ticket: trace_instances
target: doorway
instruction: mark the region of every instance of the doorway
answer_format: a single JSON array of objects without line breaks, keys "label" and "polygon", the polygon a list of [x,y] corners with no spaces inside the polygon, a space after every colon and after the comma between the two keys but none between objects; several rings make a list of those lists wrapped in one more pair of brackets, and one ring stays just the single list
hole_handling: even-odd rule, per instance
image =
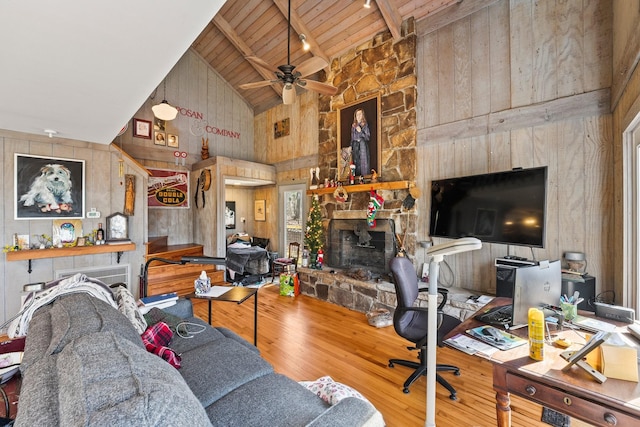
[{"label": "doorway", "polygon": [[304,213],[306,212],[306,199],[305,195],[306,189],[306,184],[295,184],[291,185],[284,185],[279,187],[279,212],[281,213],[278,220],[279,238],[279,257],[289,257],[288,248],[290,243],[297,242],[303,247],[304,233],[306,225],[306,221]]}]

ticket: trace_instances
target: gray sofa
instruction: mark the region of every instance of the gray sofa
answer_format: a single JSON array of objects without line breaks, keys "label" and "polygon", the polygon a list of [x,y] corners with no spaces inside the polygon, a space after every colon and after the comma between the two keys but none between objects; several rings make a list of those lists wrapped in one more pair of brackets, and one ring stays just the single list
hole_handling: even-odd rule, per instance
[{"label": "gray sofa", "polygon": [[194,318],[190,301],[184,299],[166,311],[191,322],[206,326],[202,332],[189,339],[174,335],[170,345],[182,358],[182,368],[176,369],[157,356],[146,351],[140,336],[126,317],[103,301],[82,293],[73,293],[59,298],[35,312],[29,325],[21,371],[23,377],[16,426],[190,426],[365,426],[384,425],[380,413],[367,401],[353,397],[348,397],[331,406],[315,394],[293,380],[274,372],[273,367],[262,358],[255,347],[228,329],[211,327],[199,319]]}]

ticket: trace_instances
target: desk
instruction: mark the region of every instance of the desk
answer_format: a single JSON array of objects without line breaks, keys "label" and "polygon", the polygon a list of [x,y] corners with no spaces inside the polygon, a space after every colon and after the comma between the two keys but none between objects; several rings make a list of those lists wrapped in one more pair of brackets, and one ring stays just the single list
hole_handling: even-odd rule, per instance
[{"label": "desk", "polygon": [[241,304],[252,296],[254,296],[254,346],[257,346],[257,321],[258,299],[258,288],[251,288],[236,286],[229,286],[229,290],[217,297],[199,295],[192,293],[186,296],[186,298],[201,299],[208,300],[208,323],[211,324],[212,316],[212,310],[211,305],[212,301],[219,301],[234,302],[238,304]]},{"label": "desk", "polygon": [[[566,373],[561,371],[567,362],[559,356],[564,349],[545,344],[545,361],[534,361],[528,357],[528,345],[521,346],[508,351],[498,351],[489,359],[493,365],[493,387],[496,392],[496,404],[497,426],[502,427],[511,426],[510,392],[555,410],[597,426],[622,426],[639,425],[640,419],[640,383],[613,379],[608,379],[604,384],[599,384],[586,373],[576,366]],[[575,343],[569,350],[576,350],[585,342],[580,340],[577,331],[566,329],[557,334]],[[471,317],[453,330],[445,338],[458,334],[482,324]],[[510,303],[510,298],[496,298],[481,310]],[[527,327],[512,332],[523,337],[527,337]],[[626,328],[622,325],[618,331],[626,333]]]}]

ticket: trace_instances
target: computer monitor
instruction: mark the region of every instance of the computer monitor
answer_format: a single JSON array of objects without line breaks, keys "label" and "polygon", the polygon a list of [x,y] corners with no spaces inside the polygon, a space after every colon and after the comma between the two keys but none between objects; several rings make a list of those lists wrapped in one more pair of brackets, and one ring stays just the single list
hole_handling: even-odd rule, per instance
[{"label": "computer monitor", "polygon": [[562,286],[560,260],[554,261],[542,261],[537,265],[522,267],[517,268],[514,286],[513,298],[512,319],[511,326],[526,324],[528,323],[528,309],[534,307],[538,308],[545,305],[559,306]]}]

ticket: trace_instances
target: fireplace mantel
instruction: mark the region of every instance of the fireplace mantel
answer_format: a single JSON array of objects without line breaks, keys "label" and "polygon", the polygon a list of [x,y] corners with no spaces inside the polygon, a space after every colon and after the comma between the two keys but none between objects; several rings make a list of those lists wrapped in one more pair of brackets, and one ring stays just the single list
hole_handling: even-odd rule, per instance
[{"label": "fireplace mantel", "polygon": [[[382,182],[362,184],[348,185],[344,186],[344,188],[348,193],[357,192],[366,192],[372,190],[394,190],[411,188],[415,184],[410,181],[392,181],[388,182]],[[324,188],[310,189],[306,191],[307,195],[313,195],[315,194],[320,195],[334,193],[337,187],[322,187]]]}]

